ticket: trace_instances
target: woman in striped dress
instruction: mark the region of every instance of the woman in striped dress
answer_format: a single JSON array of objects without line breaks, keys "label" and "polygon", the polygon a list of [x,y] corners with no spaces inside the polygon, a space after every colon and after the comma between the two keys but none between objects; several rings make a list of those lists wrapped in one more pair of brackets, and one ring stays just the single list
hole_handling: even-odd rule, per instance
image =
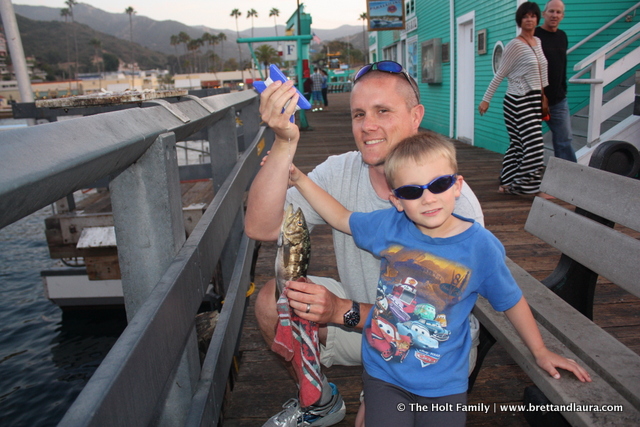
[{"label": "woman in striped dress", "polygon": [[505,76],[508,80],[508,86],[504,101],[504,115],[510,143],[503,160],[500,182],[499,192],[506,194],[539,194],[542,175],[544,150],[541,127],[541,110],[542,88],[548,85],[547,76],[547,62],[541,47],[541,41],[533,35],[541,15],[538,5],[533,2],[524,2],[516,11],[516,21],[521,30],[520,35],[509,42],[505,48],[500,65],[479,106],[481,116],[488,110],[490,101]]}]

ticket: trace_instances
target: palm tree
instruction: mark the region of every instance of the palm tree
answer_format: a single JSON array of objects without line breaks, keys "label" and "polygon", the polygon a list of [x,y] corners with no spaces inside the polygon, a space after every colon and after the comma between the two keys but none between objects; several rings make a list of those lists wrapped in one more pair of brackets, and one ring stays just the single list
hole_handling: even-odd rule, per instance
[{"label": "palm tree", "polygon": [[94,49],[94,62],[96,63],[96,67],[99,73],[100,70],[99,63],[100,54],[99,56],[99,51],[101,47],[101,41],[98,39],[94,37],[89,41],[89,45]]},{"label": "palm tree", "polygon": [[101,68],[100,64],[101,64],[100,52],[102,44],[100,40],[95,37],[90,40],[89,44],[94,48],[94,60],[96,64],[97,70],[99,74],[99,89],[101,89],[101,76],[102,78]]},{"label": "palm tree", "polygon": [[[238,19],[241,15],[241,13],[239,9],[233,9],[230,15],[231,16],[235,17],[236,22],[237,38],[239,38]],[[241,44],[237,44],[238,48],[239,59],[239,63],[242,64],[242,57],[240,45]],[[244,83],[244,79],[243,68],[241,65],[241,75]]]},{"label": "palm tree", "polygon": [[239,38],[238,19],[241,15],[241,11],[238,9],[233,9],[230,15],[231,16],[235,18],[236,22],[237,38]]},{"label": "palm tree", "polygon": [[[257,60],[261,65],[265,65],[264,66],[267,71],[270,63],[280,64],[281,60],[277,50],[273,47],[269,45],[263,44],[258,47],[254,52]],[[267,72],[267,78],[268,76],[268,71]]]},{"label": "palm tree", "polygon": [[227,37],[225,33],[224,32],[220,32],[217,37],[220,43],[221,47],[221,57],[220,55],[221,61],[221,68],[224,68],[224,41],[228,40],[227,39]]},{"label": "palm tree", "polygon": [[192,52],[193,58],[193,63],[192,72],[197,72],[200,68],[199,64],[200,48],[204,45],[204,41],[201,37],[197,39],[192,39],[187,43],[187,47],[190,52]]},{"label": "palm tree", "polygon": [[363,21],[363,58],[365,63],[369,62],[368,61],[368,47],[366,39],[365,22],[368,18],[366,12],[363,12],[358,19]]},{"label": "palm tree", "polygon": [[132,16],[138,12],[136,11],[135,11],[133,7],[130,6],[125,9],[125,13],[129,15],[130,27],[130,31],[131,53],[131,64],[132,82],[132,86],[131,88],[133,91],[134,87],[134,54],[133,33],[132,20]]},{"label": "palm tree", "polygon": [[191,37],[185,32],[183,31],[178,34],[179,43],[185,45],[185,59],[189,60],[188,59],[187,54],[188,56],[188,44],[191,39]]},{"label": "palm tree", "polygon": [[247,18],[251,18],[252,26],[252,39],[254,36],[254,22],[253,18],[256,17],[258,17],[258,13],[255,9],[251,8],[247,13]]},{"label": "palm tree", "polygon": [[[70,61],[69,42],[68,33],[66,33],[66,42],[67,58],[67,62],[69,69],[67,70],[69,73],[69,79],[71,79],[70,67],[71,59]],[[60,14],[64,19],[66,24],[67,22],[68,24],[68,19],[71,15],[70,9],[68,8],[64,8],[60,10]]]},{"label": "palm tree", "polygon": [[277,24],[276,18],[279,17],[279,10],[276,8],[272,8],[269,13],[269,17],[273,16],[274,18],[274,22],[276,37],[278,37]]},{"label": "palm tree", "polygon": [[170,38],[170,44],[175,47],[176,55],[176,59],[178,63],[178,69],[180,74],[182,74],[181,65],[177,46],[181,43],[180,39],[178,35],[172,35]]},{"label": "palm tree", "polygon": [[76,28],[73,11],[73,7],[78,4],[75,0],[66,0],[65,3],[68,6],[69,14],[72,20],[75,51],[75,79],[78,80],[78,48],[77,43]]},{"label": "palm tree", "polygon": [[[205,32],[202,37],[203,42],[204,42],[209,46],[213,46],[213,53],[210,55],[206,55],[207,61],[207,66],[205,72],[212,70],[216,73],[216,64],[215,59],[217,55],[215,53],[215,46],[220,43],[219,35],[213,35],[207,32]],[[213,66],[211,67],[208,66],[208,60],[213,58]]]}]

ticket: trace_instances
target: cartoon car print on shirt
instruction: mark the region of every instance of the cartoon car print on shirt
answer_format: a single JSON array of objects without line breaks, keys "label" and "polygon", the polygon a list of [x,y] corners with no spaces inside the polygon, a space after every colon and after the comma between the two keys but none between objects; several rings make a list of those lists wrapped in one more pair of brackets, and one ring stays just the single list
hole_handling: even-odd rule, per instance
[{"label": "cartoon car print on shirt", "polygon": [[397,329],[400,334],[408,336],[411,340],[412,345],[415,347],[424,349],[437,348],[439,347],[439,343],[436,339],[432,338],[429,328],[423,323],[419,321],[408,321],[406,322],[397,324]]},{"label": "cartoon car print on shirt", "polygon": [[442,342],[448,340],[450,336],[450,331],[443,328],[439,322],[434,320],[424,320],[424,324],[426,328],[430,331],[432,337],[437,340]]},{"label": "cartoon car print on shirt", "polygon": [[410,320],[412,314],[417,304],[416,295],[416,285],[419,284],[417,280],[411,277],[407,277],[402,283],[394,285],[391,293],[387,297],[389,301],[389,308],[395,317],[404,322]]},{"label": "cartoon car print on shirt", "polygon": [[409,350],[411,343],[411,339],[405,335],[399,334],[395,326],[384,318],[380,317],[372,320],[371,327],[367,329],[365,334],[369,344],[378,351],[385,361],[390,361],[395,357],[399,357],[401,363],[405,358]]}]

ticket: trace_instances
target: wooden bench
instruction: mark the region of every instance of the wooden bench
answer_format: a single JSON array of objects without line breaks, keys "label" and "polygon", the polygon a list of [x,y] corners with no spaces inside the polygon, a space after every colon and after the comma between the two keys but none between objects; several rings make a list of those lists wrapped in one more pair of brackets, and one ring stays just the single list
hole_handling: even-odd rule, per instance
[{"label": "wooden bench", "polygon": [[[526,230],[563,253],[561,261],[552,276],[540,282],[507,258],[508,265],[531,307],[547,346],[553,351],[577,361],[589,370],[593,383],[581,383],[571,374],[561,371],[561,379],[555,380],[537,366],[534,359],[504,314],[495,312],[485,299],[480,298],[473,312],[482,324],[477,366],[470,378],[470,390],[486,354],[496,339],[528,375],[542,393],[543,400],[528,400],[525,392],[525,404],[549,402],[555,406],[531,412],[525,411],[525,416],[531,424],[557,425],[596,426],[610,425],[623,426],[640,425],[640,356],[591,321],[594,291],[598,274],[632,294],[640,297],[640,240],[634,237],[640,229],[640,180],[551,157],[540,189],[558,200],[535,198],[525,226]],[[615,172],[637,177],[639,163],[637,150],[629,144],[617,142],[604,147],[591,163],[606,169],[628,163],[629,167]],[[576,212],[565,208],[560,200],[576,206]],[[622,411],[617,408],[601,405],[622,405]],[[616,229],[612,228],[614,223],[620,226]]]}]

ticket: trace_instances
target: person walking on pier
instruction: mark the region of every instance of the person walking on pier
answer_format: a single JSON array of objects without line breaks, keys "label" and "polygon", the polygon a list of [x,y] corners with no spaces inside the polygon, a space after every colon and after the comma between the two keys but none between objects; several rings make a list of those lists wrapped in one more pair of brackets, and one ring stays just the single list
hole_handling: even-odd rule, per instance
[{"label": "person walking on pier", "polygon": [[[389,60],[365,65],[355,76],[350,100],[352,131],[357,150],[329,158],[310,172],[308,176],[349,209],[361,212],[389,208],[391,190],[384,176],[385,159],[390,150],[403,139],[418,132],[424,113],[416,83],[400,64]],[[299,317],[320,323],[321,362],[324,366],[341,365],[361,365],[361,348],[362,332],[359,312],[361,305],[368,311],[375,302],[380,260],[368,252],[357,248],[351,236],[334,230],[333,238],[340,281],[325,277],[307,277],[311,283],[287,282],[290,306]],[[288,189],[289,171],[300,137],[299,128],[290,122],[298,97],[291,81],[285,83],[275,82],[262,93],[260,111],[262,119],[274,130],[275,138],[269,157],[255,178],[249,192],[245,222],[245,232],[251,239],[274,242],[278,236],[286,202],[302,208],[309,228],[325,222],[295,188]],[[345,415],[344,403],[337,389],[324,378],[323,393],[316,405],[301,409],[295,400],[285,405],[284,410],[270,419],[266,425],[297,425],[317,425],[327,426],[339,422]],[[256,299],[255,312],[259,327],[266,342],[272,345],[278,320],[275,297],[275,279],[263,285]],[[475,195],[466,183],[462,182],[460,197],[456,201],[455,213],[483,224],[482,210]]]},{"label": "person walking on pier", "polygon": [[567,80],[566,76],[568,39],[566,33],[558,28],[564,17],[565,5],[561,0],[550,0],[546,4],[542,14],[544,21],[543,25],[536,28],[534,35],[541,40],[543,51],[548,63],[548,77],[549,85],[543,90],[548,99],[550,118],[547,123],[552,133],[552,138],[555,156],[573,162],[577,161],[575,152],[572,146],[572,135],[571,118],[567,98]]},{"label": "person walking on pier", "polygon": [[323,99],[322,92],[323,82],[327,80],[320,72],[319,68],[316,67],[314,70],[314,74],[312,74],[311,79],[313,84],[312,91],[312,104],[313,108],[312,111],[322,111],[323,103]]},{"label": "person walking on pier", "polygon": [[489,85],[478,108],[480,114],[484,115],[488,110],[491,99],[504,78],[508,78],[508,86],[504,101],[504,116],[510,143],[503,160],[498,191],[503,194],[534,195],[540,193],[544,156],[544,148],[541,129],[542,90],[547,84],[547,62],[541,47],[540,40],[534,36],[534,31],[540,20],[540,8],[535,2],[524,2],[516,10],[516,23],[521,29],[521,34],[506,45],[499,68]]}]

